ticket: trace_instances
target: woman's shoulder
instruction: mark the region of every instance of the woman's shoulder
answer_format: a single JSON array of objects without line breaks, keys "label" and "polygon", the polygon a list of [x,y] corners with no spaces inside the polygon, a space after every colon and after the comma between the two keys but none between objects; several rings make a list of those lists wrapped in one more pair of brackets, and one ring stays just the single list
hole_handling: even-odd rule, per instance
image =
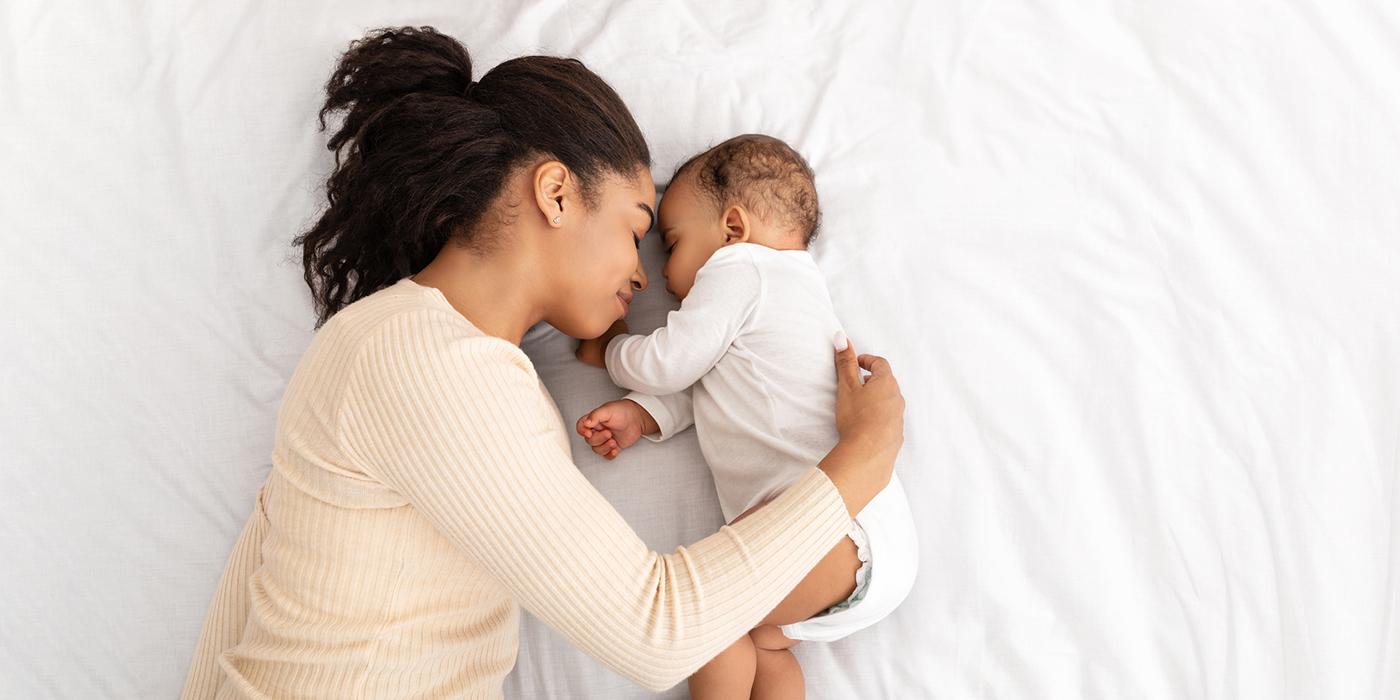
[{"label": "woman's shoulder", "polygon": [[279,410],[276,461],[280,470],[305,490],[330,503],[383,507],[402,505],[402,498],[379,487],[365,463],[350,456],[355,448],[387,429],[375,421],[415,430],[432,425],[433,417],[447,417],[451,422],[470,414],[469,407],[503,399],[523,407],[534,406],[539,382],[532,364],[520,349],[506,341],[483,333],[452,307],[435,289],[400,282],[367,296],[338,311],[317,332],[292,377]]},{"label": "woman's shoulder", "polygon": [[407,277],[396,283],[354,302],[338,312],[326,323],[318,334],[325,334],[329,342],[353,353],[357,358],[357,365],[373,368],[386,362],[419,367],[441,365],[466,373],[474,373],[487,369],[523,371],[532,377],[536,375],[534,367],[523,351],[512,343],[484,333],[456,310],[437,289],[417,284]]}]

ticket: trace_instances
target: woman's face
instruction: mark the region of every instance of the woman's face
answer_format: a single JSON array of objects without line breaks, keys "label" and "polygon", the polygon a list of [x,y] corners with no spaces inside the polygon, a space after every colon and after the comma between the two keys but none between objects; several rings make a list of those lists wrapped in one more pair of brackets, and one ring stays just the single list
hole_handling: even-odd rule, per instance
[{"label": "woman's face", "polygon": [[546,321],[564,333],[575,338],[594,338],[600,336],[616,321],[624,317],[634,294],[647,288],[647,279],[639,257],[640,241],[654,225],[655,188],[649,169],[642,168],[633,177],[609,176],[598,183],[596,207],[582,207],[575,221],[567,210],[562,217],[571,219],[558,231],[560,244],[555,250],[554,274],[559,301]]}]

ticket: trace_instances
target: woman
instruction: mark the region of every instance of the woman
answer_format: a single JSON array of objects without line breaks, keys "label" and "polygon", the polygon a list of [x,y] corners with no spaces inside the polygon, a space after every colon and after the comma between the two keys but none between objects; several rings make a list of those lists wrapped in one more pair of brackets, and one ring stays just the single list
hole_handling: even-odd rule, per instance
[{"label": "woman", "polygon": [[850,519],[887,483],[902,439],[903,400],[885,361],[845,348],[837,353],[839,445],[787,492],[740,522],[668,556],[651,552],[570,463],[569,433],[518,343],[527,329],[543,320],[574,337],[595,338],[625,314],[633,292],[647,287],[635,247],[654,222],[649,153],[638,127],[614,91],[577,61],[536,56],[507,61],[473,83],[467,50],[430,28],[381,30],[352,45],[328,83],[323,115],[346,112],[329,141],[338,163],[328,182],[329,207],[314,227],[299,238],[320,328],[288,386],[279,414],[272,470],[225,570],[197,648],[183,696],[496,697],[516,655],[519,607],[524,606],[599,660],[650,689],[665,689],[682,680],[765,617],[845,534]]}]

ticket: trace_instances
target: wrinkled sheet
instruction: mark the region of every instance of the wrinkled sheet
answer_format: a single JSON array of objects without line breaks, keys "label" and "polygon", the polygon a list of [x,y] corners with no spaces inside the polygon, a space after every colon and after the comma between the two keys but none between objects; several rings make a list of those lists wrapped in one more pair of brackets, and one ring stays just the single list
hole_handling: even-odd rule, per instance
[{"label": "wrinkled sheet", "polygon": [[[331,160],[314,125],[322,86],[340,49],[370,26],[431,23],[465,41],[481,71],[515,54],[575,55],[613,83],[652,143],[659,185],[685,156],[736,132],[770,132],[798,146],[817,170],[825,221],[814,251],[857,348],[889,356],[908,396],[908,439],[900,467],[921,531],[922,571],[914,593],[894,617],[837,644],[799,646],[811,698],[1393,698],[1399,696],[1400,484],[1400,241],[1400,8],[1385,2],[998,2],[774,3],[354,2],[88,3],[11,0],[0,5],[0,462],[0,697],[175,697],[216,581],[267,470],[280,394],[311,336],[311,308],[289,240],[315,216]],[[651,545],[664,550],[702,537],[721,522],[692,434],[603,465],[579,444],[578,464]],[[648,697],[529,618],[508,697]],[[572,363],[568,340],[542,327],[526,343],[568,419],[617,394],[598,373]],[[661,323],[669,302],[657,286],[633,310],[639,329]],[[643,251],[654,274],[662,256],[653,236]]]}]

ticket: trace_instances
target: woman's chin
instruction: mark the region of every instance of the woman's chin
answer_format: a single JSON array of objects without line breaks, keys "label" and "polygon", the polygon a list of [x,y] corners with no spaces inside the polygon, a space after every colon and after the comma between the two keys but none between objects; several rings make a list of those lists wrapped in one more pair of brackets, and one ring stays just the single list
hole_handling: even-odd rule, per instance
[{"label": "woman's chin", "polygon": [[593,320],[572,324],[567,327],[556,325],[557,329],[570,337],[581,340],[589,340],[598,338],[605,334],[621,316],[611,317],[612,318]]}]

